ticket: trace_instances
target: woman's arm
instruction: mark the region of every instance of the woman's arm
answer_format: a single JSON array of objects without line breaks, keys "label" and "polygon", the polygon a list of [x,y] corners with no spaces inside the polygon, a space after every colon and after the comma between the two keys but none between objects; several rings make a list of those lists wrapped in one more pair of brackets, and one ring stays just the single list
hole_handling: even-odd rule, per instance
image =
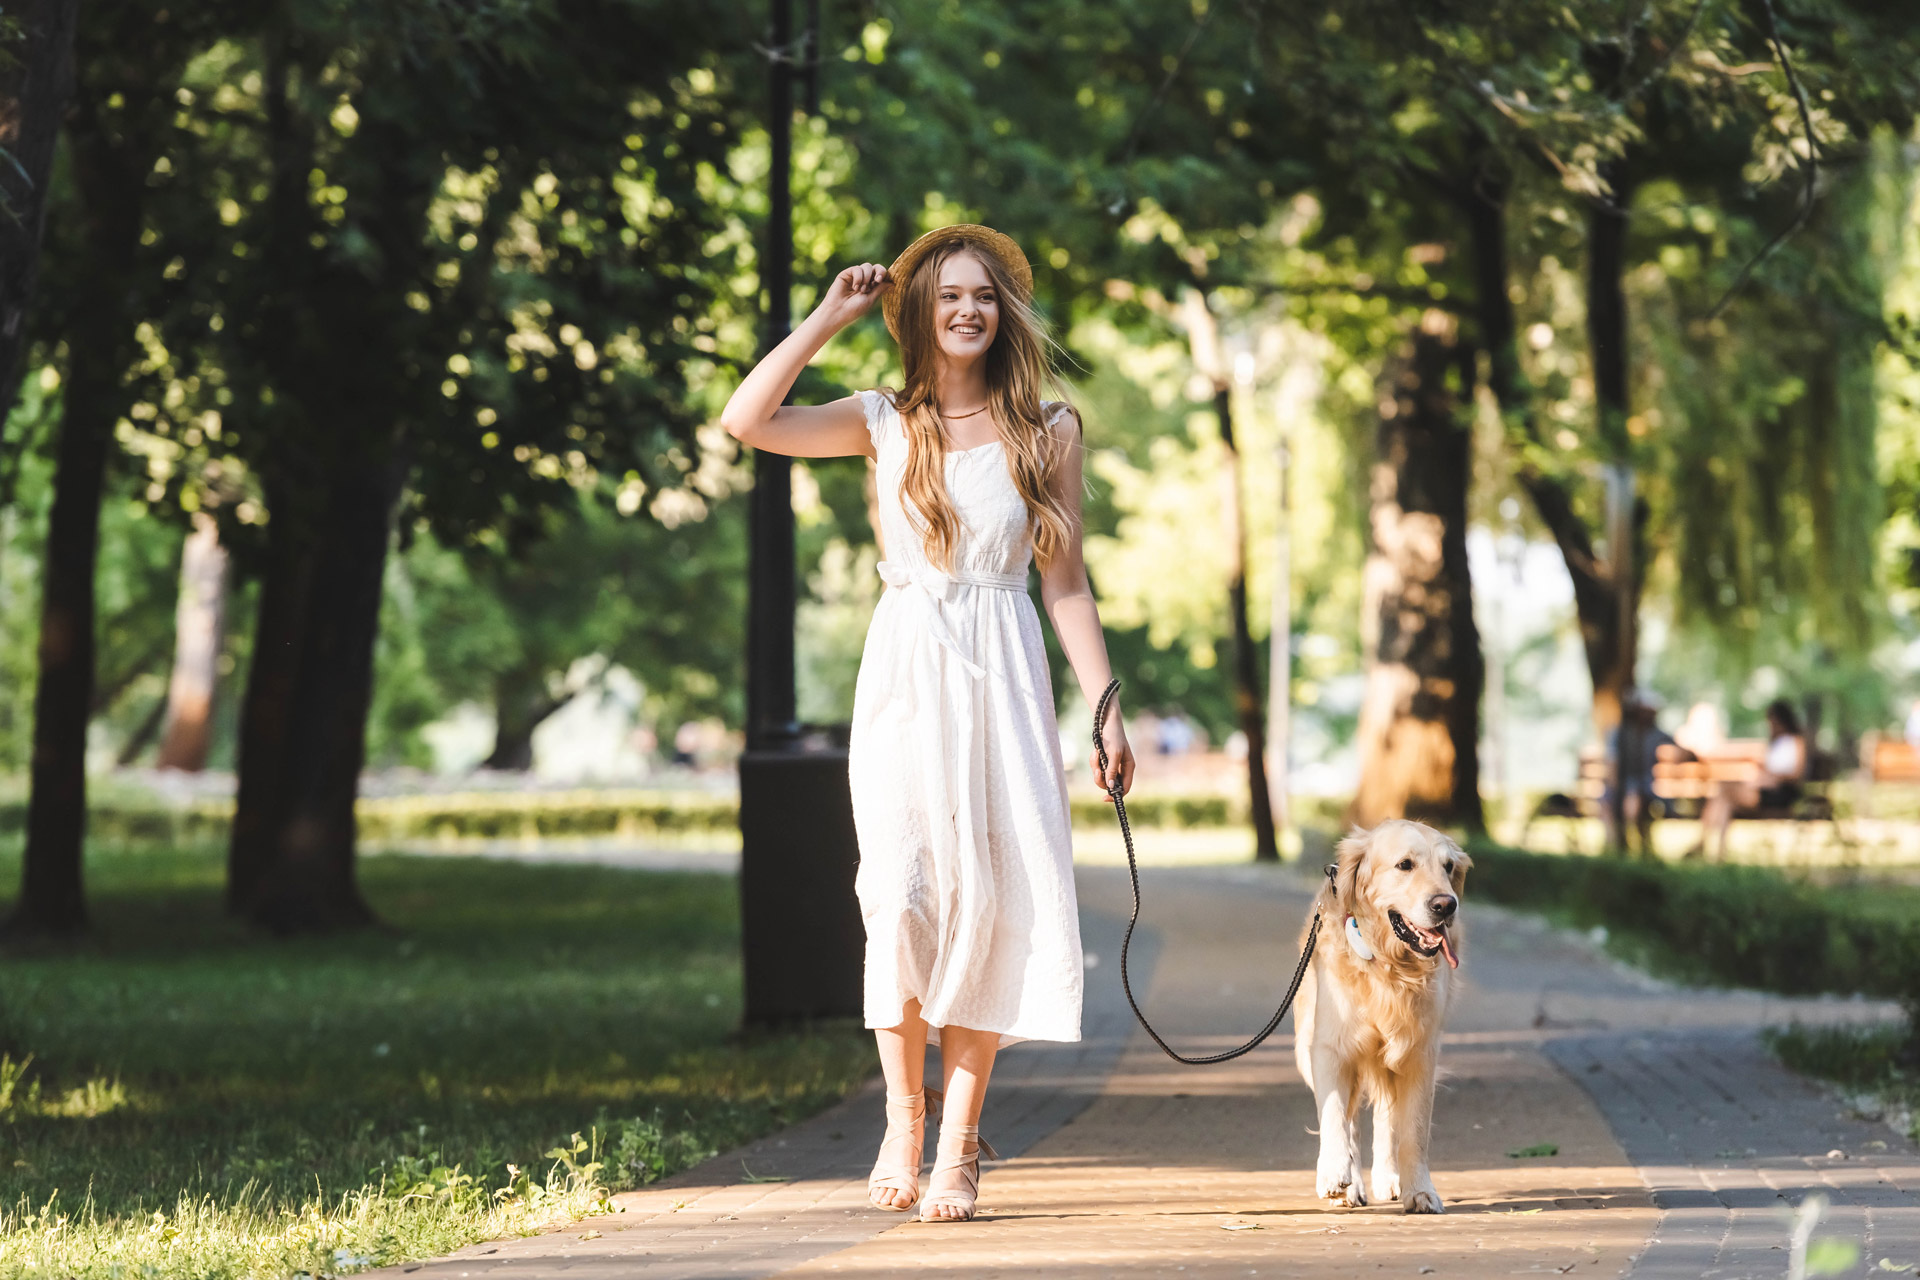
[{"label": "woman's arm", "polygon": [[796,457],[874,456],[874,450],[859,397],[853,396],[816,406],[794,406],[782,404],[804,367],[835,334],[865,314],[892,283],[885,268],[868,262],[843,270],[834,280],[825,297],[807,319],[751,370],[724,407],[719,421],[731,436],[754,448]]},{"label": "woman's arm", "polygon": [[[1068,544],[1041,574],[1041,600],[1084,696],[1094,704],[1112,676],[1100,620],[1084,565],[1080,519],[1084,448],[1076,410],[1068,437],[1062,444],[1063,456],[1049,483],[1071,513],[1072,531]],[[1090,756],[1091,768],[1104,793],[1116,781],[1123,796],[1130,790],[1136,763],[1124,730],[1117,696],[1110,704],[1102,734],[1108,750],[1108,770],[1102,774],[1096,752]]]}]

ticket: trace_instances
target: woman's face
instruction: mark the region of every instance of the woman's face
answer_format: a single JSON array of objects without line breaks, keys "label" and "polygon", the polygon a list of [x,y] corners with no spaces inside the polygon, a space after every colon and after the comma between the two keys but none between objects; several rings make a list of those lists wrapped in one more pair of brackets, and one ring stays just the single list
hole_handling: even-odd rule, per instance
[{"label": "woman's face", "polygon": [[941,352],[950,359],[969,362],[983,357],[994,341],[999,319],[999,296],[985,267],[971,252],[962,251],[950,255],[940,267],[934,297],[935,332]]}]

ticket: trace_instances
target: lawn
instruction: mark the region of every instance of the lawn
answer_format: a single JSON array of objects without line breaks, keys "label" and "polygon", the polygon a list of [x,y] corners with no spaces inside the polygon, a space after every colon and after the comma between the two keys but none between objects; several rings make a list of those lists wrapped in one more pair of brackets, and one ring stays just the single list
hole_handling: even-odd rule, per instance
[{"label": "lawn", "polygon": [[[80,948],[0,957],[0,1275],[258,1277],[351,1272],[605,1208],[605,1191],[641,1183],[833,1103],[875,1068],[871,1037],[848,1025],[806,1034],[740,1038],[736,895],[729,877],[384,855],[362,861],[363,888],[387,927],[346,937],[274,942],[239,929],[220,912],[221,854],[218,850],[99,849],[89,856],[96,937]],[[0,856],[0,885],[16,883],[17,849]]]}]

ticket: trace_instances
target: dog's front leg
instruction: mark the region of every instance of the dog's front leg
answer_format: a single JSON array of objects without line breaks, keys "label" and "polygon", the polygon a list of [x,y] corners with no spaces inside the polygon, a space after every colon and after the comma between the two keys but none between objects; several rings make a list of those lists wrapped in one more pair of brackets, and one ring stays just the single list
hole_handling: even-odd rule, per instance
[{"label": "dog's front leg", "polygon": [[1442,1213],[1443,1203],[1432,1182],[1429,1165],[1430,1132],[1437,1064],[1437,1044],[1435,1050],[1410,1063],[1408,1071],[1393,1083],[1397,1098],[1393,1111],[1396,1123],[1394,1134],[1395,1162],[1399,1175],[1400,1199],[1407,1213]]},{"label": "dog's front leg", "polygon": [[1382,1204],[1401,1198],[1397,1160],[1393,1089],[1386,1086],[1373,1101],[1373,1162],[1371,1176],[1372,1198]]},{"label": "dog's front leg", "polygon": [[1316,1172],[1316,1191],[1321,1198],[1339,1200],[1351,1208],[1367,1204],[1361,1173],[1354,1121],[1356,1080],[1353,1070],[1330,1048],[1315,1045],[1312,1062],[1320,1133],[1320,1149]]}]

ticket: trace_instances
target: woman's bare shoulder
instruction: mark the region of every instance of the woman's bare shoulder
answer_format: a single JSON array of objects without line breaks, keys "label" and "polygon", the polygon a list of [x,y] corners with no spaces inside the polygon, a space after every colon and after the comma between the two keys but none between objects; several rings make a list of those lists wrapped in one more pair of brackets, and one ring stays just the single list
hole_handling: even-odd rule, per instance
[{"label": "woman's bare shoulder", "polygon": [[1068,400],[1054,401],[1041,401],[1042,421],[1050,438],[1058,445],[1071,444],[1083,434],[1084,426],[1079,410]]}]

